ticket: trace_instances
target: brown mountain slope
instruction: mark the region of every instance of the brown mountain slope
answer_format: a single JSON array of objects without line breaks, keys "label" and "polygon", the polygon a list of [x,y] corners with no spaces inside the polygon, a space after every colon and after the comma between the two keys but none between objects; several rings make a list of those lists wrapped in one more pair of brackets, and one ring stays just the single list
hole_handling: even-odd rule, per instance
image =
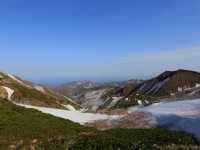
[{"label": "brown mountain slope", "polygon": [[136,91],[142,94],[145,94],[153,96],[169,96],[170,94],[180,92],[194,87],[200,83],[200,73],[192,71],[184,70],[179,70],[175,71],[167,71],[152,79],[143,83]]},{"label": "brown mountain slope", "polygon": [[[188,96],[193,96],[192,93],[196,93],[195,97],[200,97],[199,92],[198,88],[200,88],[200,73],[198,72],[179,69],[181,70],[171,71],[166,71],[156,77],[143,82],[134,87],[123,87],[119,89],[115,90],[110,93],[106,94],[111,98],[106,102],[109,103],[107,104],[112,103],[113,99],[119,99],[116,103],[112,108],[127,107],[134,105],[144,105],[160,101],[160,99],[167,98],[174,98]],[[107,107],[105,105],[101,107],[103,108]],[[127,92],[121,92],[123,91],[129,91]]]},{"label": "brown mountain slope", "polygon": [[65,106],[69,105],[72,106],[77,109],[81,107],[80,106],[72,101],[68,98],[62,95],[56,93],[46,87],[41,85],[37,85],[33,83],[26,81],[23,80],[18,77],[14,76],[10,74],[4,73],[0,73],[0,97],[4,98],[8,98],[8,99],[18,103],[30,104],[32,105],[48,107],[63,108],[68,108]]}]

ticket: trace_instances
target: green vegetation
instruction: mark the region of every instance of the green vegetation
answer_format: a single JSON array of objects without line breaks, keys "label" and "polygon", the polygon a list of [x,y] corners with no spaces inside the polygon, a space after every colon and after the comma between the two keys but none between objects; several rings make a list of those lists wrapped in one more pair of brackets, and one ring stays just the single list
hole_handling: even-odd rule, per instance
[{"label": "green vegetation", "polygon": [[[28,88],[24,86],[17,83],[13,83],[10,85],[15,91],[13,100],[17,101],[21,101],[25,100],[27,103],[27,101],[32,104],[42,106],[49,106],[56,107],[60,108],[61,106],[55,101],[58,100],[61,102],[61,100],[59,99],[57,99],[53,97],[52,96],[47,94],[43,94],[43,93],[35,89]],[[62,103],[64,101],[63,99]]]},{"label": "green vegetation", "polygon": [[156,150],[160,149],[165,146],[174,144],[175,145],[182,145],[186,146],[191,145],[196,145],[197,143],[195,139],[190,135],[185,133],[175,132],[171,132],[166,130],[160,129],[128,129],[130,130],[124,129],[114,129],[112,130],[106,131],[91,135],[83,136],[75,143],[68,149],[71,150]]},{"label": "green vegetation", "polygon": [[42,113],[36,110],[32,109],[28,109],[21,107],[17,106],[6,100],[0,99],[0,149],[4,150],[9,149],[19,149],[25,150],[29,149],[42,150],[66,150],[67,148],[70,150],[114,150],[120,148],[121,150],[138,149],[145,149],[147,150],[156,149],[155,146],[167,146],[173,144],[176,146],[181,145],[185,146],[190,145],[197,145],[196,140],[189,134],[177,132],[172,132],[160,129],[117,129],[106,131],[97,131],[96,129],[92,128],[85,127],[73,122]]},{"label": "green vegetation", "polygon": [[[16,77],[14,77],[24,83],[19,83],[19,82],[13,79],[7,75],[5,75],[2,73],[0,73],[0,84],[1,86],[5,86],[14,90],[14,94],[12,96],[12,100],[16,102],[26,103],[38,106],[42,106],[58,108],[65,108],[60,104],[69,104],[77,109],[81,108],[77,105],[73,103],[69,100],[61,95],[56,93],[45,87],[41,86],[45,92],[37,90],[35,87],[35,85],[27,81],[22,80]],[[7,96],[7,92],[3,89],[1,87],[0,92],[0,97],[2,98],[6,98]]]},{"label": "green vegetation", "polygon": [[93,131],[94,129],[84,127],[76,123],[49,115],[40,112],[33,109],[26,109],[22,107],[17,106],[5,100],[0,100],[0,148],[5,150],[11,147],[28,149],[31,145],[43,149],[50,149],[48,146],[54,147],[59,146],[67,147],[67,142],[69,142],[79,134],[85,132]]}]

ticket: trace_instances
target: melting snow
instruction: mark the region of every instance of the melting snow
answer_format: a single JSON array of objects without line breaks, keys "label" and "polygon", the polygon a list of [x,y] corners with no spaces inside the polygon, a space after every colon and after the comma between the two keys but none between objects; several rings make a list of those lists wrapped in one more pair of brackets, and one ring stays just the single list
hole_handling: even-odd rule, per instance
[{"label": "melting snow", "polygon": [[79,111],[71,111],[59,109],[43,107],[39,107],[35,106],[21,104],[17,104],[17,105],[22,106],[28,108],[32,108],[40,111],[44,113],[50,114],[54,116],[62,118],[72,120],[70,121],[76,122],[82,124],[90,122],[93,122],[98,120],[107,119],[117,119],[121,116],[115,115],[109,115],[94,113],[83,113]]},{"label": "melting snow", "polygon": [[129,112],[133,112],[137,111],[142,112],[146,112],[150,113],[157,118],[158,124],[163,127],[172,130],[176,130],[185,131],[191,133],[193,133],[199,140],[200,142],[200,99],[195,99],[197,100],[190,100],[171,102],[165,102],[153,104],[145,107],[133,107],[129,109]]}]

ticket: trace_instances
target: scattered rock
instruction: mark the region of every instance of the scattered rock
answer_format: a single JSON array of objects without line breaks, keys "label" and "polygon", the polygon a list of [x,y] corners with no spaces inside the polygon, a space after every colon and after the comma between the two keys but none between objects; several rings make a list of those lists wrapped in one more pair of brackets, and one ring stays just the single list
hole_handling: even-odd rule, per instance
[{"label": "scattered rock", "polygon": [[135,128],[151,128],[156,127],[157,123],[155,118],[149,114],[147,113],[139,112],[135,112],[130,114],[129,114],[119,119],[111,120],[101,120],[86,124],[87,126],[94,127],[100,130],[106,130],[114,128],[128,128],[126,129]]}]

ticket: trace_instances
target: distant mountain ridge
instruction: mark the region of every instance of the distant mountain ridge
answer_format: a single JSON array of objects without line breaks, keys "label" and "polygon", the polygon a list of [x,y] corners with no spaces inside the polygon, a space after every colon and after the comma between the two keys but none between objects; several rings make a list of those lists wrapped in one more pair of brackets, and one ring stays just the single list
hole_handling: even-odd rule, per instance
[{"label": "distant mountain ridge", "polygon": [[137,85],[142,82],[142,80],[132,79],[131,80],[123,81],[115,81],[101,82],[97,82],[85,80],[81,81],[75,81],[64,84],[61,85],[54,89],[57,92],[62,93],[62,94],[70,97],[78,103],[84,108],[89,110],[96,111],[99,107],[100,106],[104,104],[104,95],[112,89],[115,88],[113,89],[123,86],[128,86],[126,87]]},{"label": "distant mountain ridge", "polygon": [[166,71],[163,73],[154,78],[147,81],[142,84],[137,91],[138,92],[142,94],[146,94],[156,96],[167,96],[172,94],[173,93],[180,92],[181,89],[182,91],[196,86],[196,85],[200,84],[200,73],[198,72],[180,69],[181,70],[171,71]]},{"label": "distant mountain ridge", "polygon": [[[118,97],[118,103],[117,101],[114,107],[126,107],[134,105],[142,105],[151,103],[155,101],[159,101],[160,99],[167,98],[171,99],[173,98],[180,97],[189,96],[192,98],[193,95],[200,97],[200,73],[198,72],[180,69],[179,70],[173,71],[166,71],[155,77],[151,79],[147,80],[140,84],[139,84],[135,87],[129,87],[128,92],[124,93],[123,91],[124,91],[126,87],[122,87],[117,90],[112,91],[111,93],[106,95],[112,97]],[[112,101],[111,99],[110,104]]]}]

